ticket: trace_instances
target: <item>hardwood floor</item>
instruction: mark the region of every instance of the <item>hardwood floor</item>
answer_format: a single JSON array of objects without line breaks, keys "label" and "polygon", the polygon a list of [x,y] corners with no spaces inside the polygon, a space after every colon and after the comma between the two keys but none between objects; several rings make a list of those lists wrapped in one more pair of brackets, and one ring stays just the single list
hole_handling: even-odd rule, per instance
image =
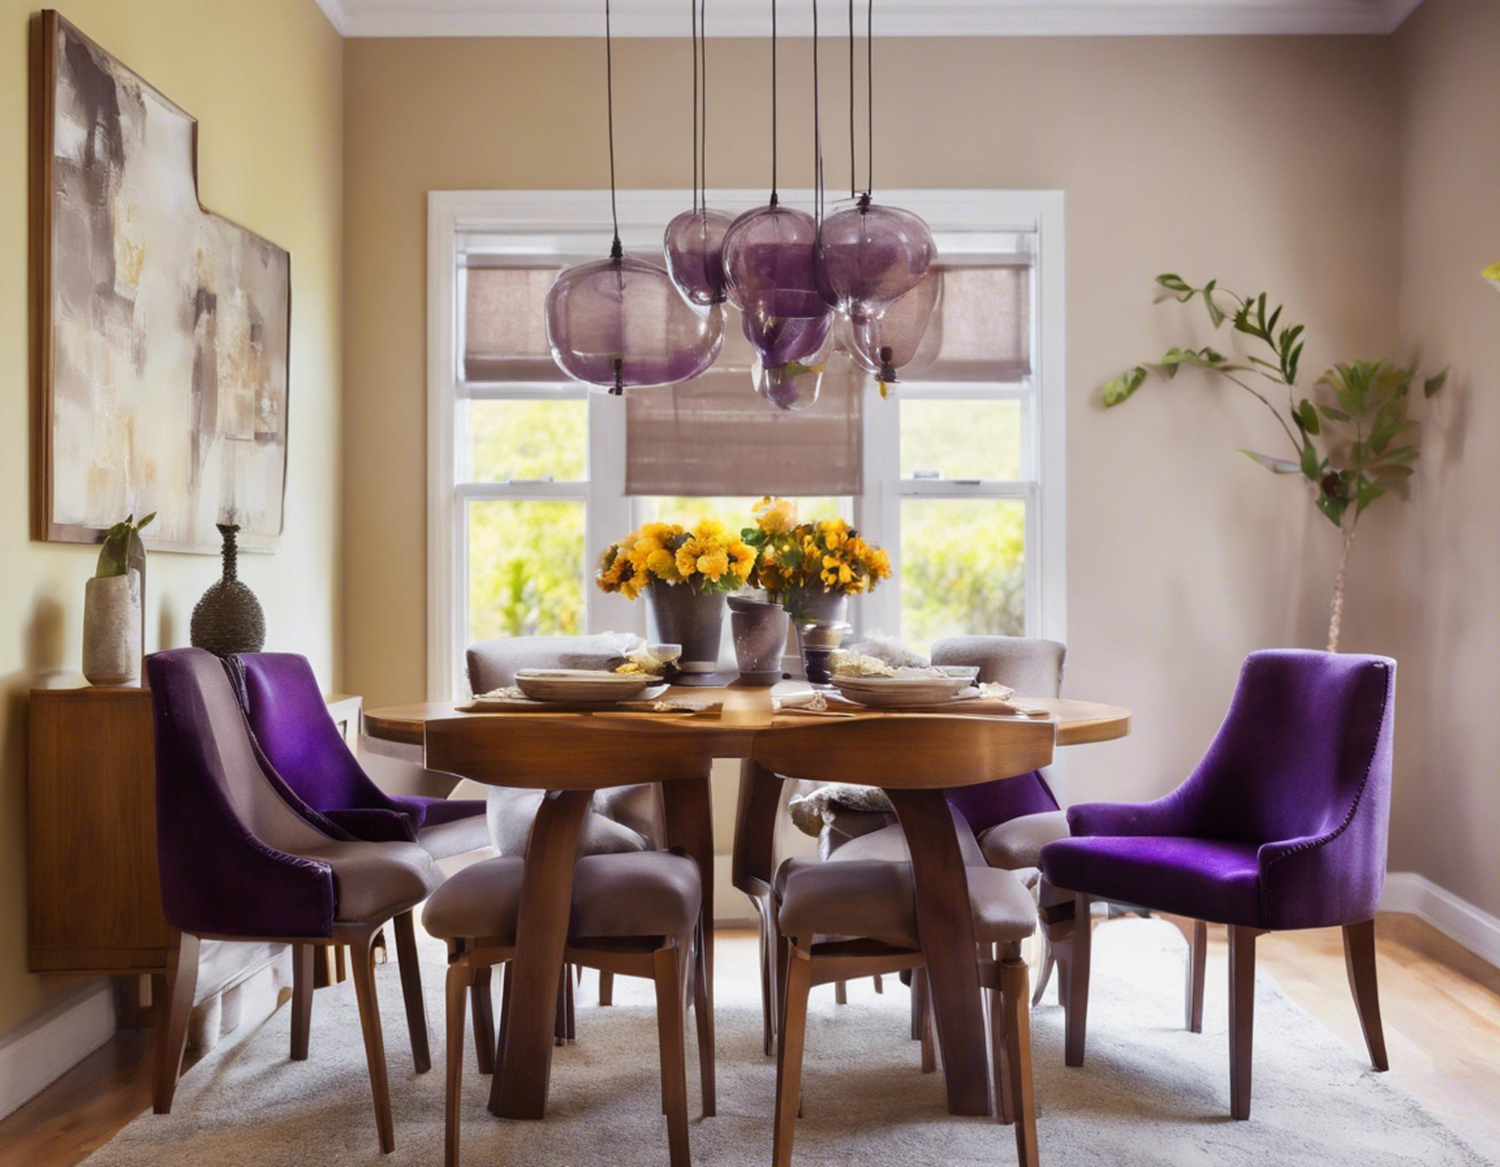
[{"label": "hardwood floor", "polygon": [[[1380,994],[1393,1083],[1415,1096],[1482,1152],[1500,1155],[1500,986],[1500,972],[1414,917],[1385,913],[1376,924]],[[85,1158],[150,1105],[150,1033],[124,1032],[0,1124],[0,1164],[33,1167],[70,1167]],[[1261,936],[1257,948],[1258,967],[1275,978],[1294,999],[1343,1040],[1358,1057],[1366,1053],[1347,983],[1338,929]],[[1227,992],[1227,945],[1225,928],[1209,927],[1207,990],[1210,1000]],[[753,930],[720,933],[754,942]]]}]

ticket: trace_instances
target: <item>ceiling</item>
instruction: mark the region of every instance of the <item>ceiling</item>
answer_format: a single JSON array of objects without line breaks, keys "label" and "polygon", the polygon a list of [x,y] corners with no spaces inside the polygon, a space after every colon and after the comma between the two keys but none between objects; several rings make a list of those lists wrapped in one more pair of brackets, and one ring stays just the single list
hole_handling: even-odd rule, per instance
[{"label": "ceiling", "polygon": [[[874,13],[877,36],[1219,35],[1384,34],[1394,30],[1421,0],[881,0]],[[603,36],[603,0],[316,0],[338,30],[348,37]],[[614,6],[612,30],[616,36],[689,36],[689,17],[682,0],[620,0]],[[770,30],[768,0],[715,0],[707,6],[707,26],[711,36],[766,36]],[[810,35],[811,0],[782,0],[779,11],[782,35]],[[820,0],[830,19],[846,8],[836,0]]]}]

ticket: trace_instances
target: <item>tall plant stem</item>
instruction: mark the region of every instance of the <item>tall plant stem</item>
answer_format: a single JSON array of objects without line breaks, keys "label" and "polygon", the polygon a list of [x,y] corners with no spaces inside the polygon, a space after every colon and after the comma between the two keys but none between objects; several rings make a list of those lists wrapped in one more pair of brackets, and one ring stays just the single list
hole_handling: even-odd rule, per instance
[{"label": "tall plant stem", "polygon": [[1350,549],[1355,533],[1356,524],[1352,523],[1347,527],[1342,529],[1341,549],[1335,576],[1331,606],[1328,644],[1327,651],[1334,654],[1338,651],[1346,587],[1347,569]]},{"label": "tall plant stem", "polygon": [[1266,396],[1247,383],[1222,370],[1220,374],[1230,381],[1253,395],[1272,413],[1291,442],[1295,451],[1300,454],[1301,447],[1289,426],[1278,410],[1274,407]]}]

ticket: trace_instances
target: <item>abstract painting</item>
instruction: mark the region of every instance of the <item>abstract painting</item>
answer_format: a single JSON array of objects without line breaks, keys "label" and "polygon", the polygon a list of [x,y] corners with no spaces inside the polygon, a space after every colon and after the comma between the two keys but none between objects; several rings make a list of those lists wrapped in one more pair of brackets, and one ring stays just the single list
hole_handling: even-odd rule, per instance
[{"label": "abstract painting", "polygon": [[282,531],[286,464],[290,282],[288,252],[199,205],[197,186],[197,122],[52,10],[41,19],[37,289],[40,342],[34,485],[35,538],[91,542],[128,514],[157,513],[150,547],[211,553],[220,547],[215,523],[238,523],[243,548],[273,550]]}]

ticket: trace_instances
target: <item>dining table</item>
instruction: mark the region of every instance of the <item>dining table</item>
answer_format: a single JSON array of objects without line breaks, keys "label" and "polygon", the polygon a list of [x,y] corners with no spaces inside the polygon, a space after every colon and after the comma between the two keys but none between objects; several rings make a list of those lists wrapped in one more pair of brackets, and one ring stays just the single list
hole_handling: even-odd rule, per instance
[{"label": "dining table", "polygon": [[630,781],[571,771],[566,748],[545,759],[532,759],[519,783],[514,759],[516,718],[558,719],[576,729],[579,743],[605,733],[623,749],[646,751],[669,737],[678,756],[685,735],[698,744],[703,762],[662,776],[665,844],[692,857],[702,876],[709,1019],[712,1015],[714,845],[709,767],[713,758],[744,759],[735,828],[733,867],[736,886],[771,886],[776,822],[782,808],[782,777],[748,761],[758,736],[826,719],[879,720],[892,743],[887,767],[848,776],[848,780],[884,789],[891,796],[911,845],[918,928],[925,949],[941,948],[942,958],[929,961],[929,983],[950,1113],[988,1115],[992,1098],[981,996],[963,863],[944,790],[966,784],[965,775],[940,772],[927,744],[918,752],[900,747],[908,727],[912,744],[932,742],[934,715],[991,717],[1015,725],[1017,776],[1051,760],[1051,750],[1037,751],[1039,724],[1050,724],[1053,748],[1114,740],[1130,733],[1129,709],[1080,700],[1015,697],[1012,703],[983,697],[919,711],[870,709],[838,702],[836,695],[809,708],[807,682],[787,680],[770,687],[733,683],[716,688],[674,686],[643,707],[550,712],[545,704],[477,705],[472,702],[430,702],[366,709],[363,733],[388,742],[422,746],[425,767],[488,785],[546,789],[527,847],[516,936],[516,955],[508,976],[512,1021],[499,1038],[489,1108],[500,1117],[540,1119],[545,1115],[558,999],[579,834],[595,790]]}]

